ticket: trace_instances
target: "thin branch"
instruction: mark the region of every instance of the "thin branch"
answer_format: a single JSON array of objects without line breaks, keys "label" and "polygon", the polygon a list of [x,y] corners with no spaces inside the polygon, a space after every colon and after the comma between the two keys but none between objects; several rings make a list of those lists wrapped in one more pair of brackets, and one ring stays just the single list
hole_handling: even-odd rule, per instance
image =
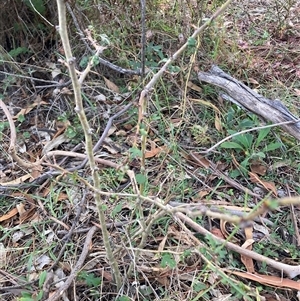
[{"label": "thin branch", "polygon": [[182,213],[180,211],[174,215],[184,222],[195,230],[199,233],[203,235],[212,237],[216,241],[223,244],[229,249],[238,253],[249,257],[258,261],[263,262],[281,272],[285,273],[289,278],[293,278],[300,275],[300,265],[294,266],[286,264],[279,262],[257,253],[234,244],[214,235],[210,232],[204,228]]},{"label": "thin branch", "polygon": [[142,28],[141,37],[141,75],[143,79],[145,75],[145,57],[146,39],[146,0],[141,0],[141,24]]},{"label": "thin branch", "polygon": [[97,228],[98,227],[94,226],[88,231],[85,242],[83,248],[82,252],[77,262],[69,276],[62,286],[57,290],[55,294],[48,299],[50,301],[54,301],[59,300],[59,299],[63,294],[70,286],[74,280],[76,278],[77,274],[82,267],[87,256],[89,251],[90,245],[92,241],[92,238]]},{"label": "thin branch", "polygon": [[273,124],[269,125],[262,126],[256,127],[238,132],[226,137],[208,149],[209,150],[201,151],[200,153],[206,154],[210,152],[226,141],[236,136],[238,136],[242,134],[250,132],[264,129],[269,128],[295,123],[299,122],[300,120],[299,118],[299,120],[293,121],[287,121]]},{"label": "thin branch", "polygon": [[[98,188],[100,187],[100,178],[98,174],[98,169],[95,158],[93,153],[92,130],[90,127],[84,110],[81,92],[81,84],[77,78],[75,66],[75,58],[73,57],[68,35],[66,20],[66,4],[64,0],[57,0],[59,23],[58,29],[60,34],[68,65],[69,72],[73,87],[75,104],[75,110],[79,118],[85,137],[85,147],[91,171],[94,186]],[[113,255],[112,248],[110,244],[110,240],[108,231],[105,225],[106,224],[106,220],[100,195],[97,191],[94,195],[98,212],[99,219],[101,226],[103,241],[107,257],[114,276],[114,280],[118,291],[122,285],[122,279],[116,258]]]},{"label": "thin branch", "polygon": [[24,160],[19,157],[16,151],[16,146],[15,148],[16,142],[16,130],[14,122],[12,117],[7,107],[4,102],[0,98],[0,106],[4,112],[6,116],[9,123],[10,131],[10,145],[8,151],[9,155],[10,154],[14,161],[15,161],[23,168],[27,169],[31,169],[41,164],[39,160],[35,161],[37,162],[32,163]]}]

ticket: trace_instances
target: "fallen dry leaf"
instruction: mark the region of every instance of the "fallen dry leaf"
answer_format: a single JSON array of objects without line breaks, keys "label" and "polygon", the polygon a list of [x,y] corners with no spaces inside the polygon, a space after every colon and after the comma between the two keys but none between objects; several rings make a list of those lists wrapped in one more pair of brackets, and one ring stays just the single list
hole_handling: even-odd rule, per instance
[{"label": "fallen dry leaf", "polygon": [[[244,248],[250,250],[252,250],[252,244],[254,243],[253,236],[253,228],[251,227],[247,227],[243,230],[245,231],[246,240],[242,246]],[[247,272],[252,273],[256,272],[255,271],[254,266],[253,259],[249,257],[242,254],[241,255],[241,260],[242,262],[245,266],[247,270]]]},{"label": "fallen dry leaf", "polygon": [[265,181],[260,179],[258,175],[252,172],[249,172],[250,177],[250,181],[253,183],[258,183],[262,185],[267,191],[271,191],[277,198],[277,192],[275,184],[272,182]]},{"label": "fallen dry leaf", "polygon": [[195,84],[190,81],[187,82],[187,87],[188,87],[193,90],[198,92],[202,92],[202,88]]},{"label": "fallen dry leaf", "polygon": [[119,87],[111,81],[105,77],[103,77],[106,85],[108,88],[109,89],[114,92],[119,93],[120,91],[119,92]]},{"label": "fallen dry leaf", "polygon": [[18,209],[16,208],[14,208],[11,210],[6,214],[1,216],[0,218],[0,222],[7,220],[18,214]]},{"label": "fallen dry leaf", "polygon": [[222,130],[222,123],[220,118],[218,114],[215,114],[215,120],[214,124],[215,122],[215,127],[217,130],[217,131],[221,132]]},{"label": "fallen dry leaf", "polygon": [[28,179],[32,179],[32,178],[31,174],[27,174],[23,176],[8,182],[3,182],[5,183],[0,182],[0,184],[1,186],[5,186],[18,185],[22,183]]},{"label": "fallen dry leaf", "polygon": [[217,228],[212,228],[211,233],[216,236],[223,239],[226,239],[223,234],[221,230]]},{"label": "fallen dry leaf", "polygon": [[199,197],[196,199],[200,198],[201,199],[210,194],[210,191],[206,190],[203,190],[199,191],[197,195]]},{"label": "fallen dry leaf", "polygon": [[25,115],[27,114],[37,106],[40,105],[47,104],[47,102],[41,100],[41,99],[40,95],[39,95],[34,103],[25,108],[21,109],[20,112],[18,112],[14,117],[13,115],[13,119],[17,119],[22,115],[26,116]]},{"label": "fallen dry leaf", "polygon": [[146,151],[145,154],[145,158],[151,158],[161,153],[161,152],[165,152],[167,151],[167,147],[163,146],[165,147],[156,147],[156,143],[154,141],[150,141],[151,149],[150,151]]},{"label": "fallen dry leaf", "polygon": [[209,160],[208,160],[204,157],[196,153],[193,152],[192,151],[188,157],[188,159],[192,160],[193,162],[197,163],[197,165],[208,169],[209,168],[211,164]]},{"label": "fallen dry leaf", "polygon": [[264,163],[265,162],[263,162],[259,160],[253,160],[250,164],[250,166],[251,172],[255,173],[259,175],[264,176],[266,174],[267,168]]},{"label": "fallen dry leaf", "polygon": [[282,287],[294,289],[299,291],[300,289],[300,282],[295,281],[290,279],[273,276],[257,274],[253,274],[245,272],[229,271],[228,272],[235,275],[236,275],[245,279],[249,279],[260,283],[266,285],[270,285],[276,287],[282,288]]}]

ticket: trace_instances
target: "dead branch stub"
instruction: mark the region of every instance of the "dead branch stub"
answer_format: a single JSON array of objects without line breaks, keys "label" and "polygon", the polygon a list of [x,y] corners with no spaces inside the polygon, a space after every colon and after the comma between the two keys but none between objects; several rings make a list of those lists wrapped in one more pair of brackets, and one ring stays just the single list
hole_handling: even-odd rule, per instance
[{"label": "dead branch stub", "polygon": [[221,92],[220,95],[224,100],[230,101],[251,112],[261,117],[265,120],[273,123],[292,122],[289,124],[284,124],[280,126],[288,133],[300,141],[300,120],[291,113],[289,111],[279,100],[271,100],[264,97],[254,91],[239,81],[235,79],[226,73],[217,66],[213,65],[209,72],[198,72],[198,78],[199,80],[221,88],[225,92]]}]

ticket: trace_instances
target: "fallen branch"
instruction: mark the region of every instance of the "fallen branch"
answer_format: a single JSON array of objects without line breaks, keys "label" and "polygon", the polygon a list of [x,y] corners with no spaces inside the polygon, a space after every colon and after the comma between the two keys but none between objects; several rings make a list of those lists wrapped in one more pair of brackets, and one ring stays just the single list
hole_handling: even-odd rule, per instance
[{"label": "fallen branch", "polygon": [[[281,123],[281,127],[287,132],[298,140],[300,141],[300,120],[291,113],[289,111],[279,100],[270,100],[262,96],[232,77],[216,66],[212,66],[209,72],[198,72],[198,80],[220,87],[224,92],[219,95],[224,99],[232,102],[246,109],[255,114],[260,116],[264,119],[273,123]],[[287,123],[291,122],[291,124]]]}]

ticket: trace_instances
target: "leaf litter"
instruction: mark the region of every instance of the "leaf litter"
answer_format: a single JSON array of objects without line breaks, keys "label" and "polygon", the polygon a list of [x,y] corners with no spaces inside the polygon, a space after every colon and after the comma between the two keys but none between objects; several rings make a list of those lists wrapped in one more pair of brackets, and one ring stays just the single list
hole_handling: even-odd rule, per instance
[{"label": "leaf litter", "polygon": [[[230,153],[225,159],[223,150],[207,155],[200,152],[206,147],[197,143],[202,140],[192,135],[189,129],[196,123],[203,127],[207,124],[214,125],[207,130],[213,142],[226,131],[225,113],[228,109],[202,95],[203,87],[197,82],[188,81],[187,85],[190,89],[188,114],[182,118],[178,105],[169,100],[164,110],[150,107],[151,126],[155,137],[148,138],[145,155],[148,172],[146,179],[150,195],[156,195],[167,203],[175,199],[191,206],[197,203],[208,202],[206,212],[219,202],[225,202],[225,193],[228,202],[220,209],[234,216],[233,210],[248,213],[269,193],[277,197],[278,187],[284,187],[284,177],[290,177],[292,194],[297,195],[298,189],[296,171],[298,167],[278,162],[271,155],[261,164],[250,163],[248,174],[231,177],[232,170],[241,165],[243,159],[241,153],[234,153],[235,162],[231,161]],[[10,276],[16,277],[27,266],[27,274],[34,268],[40,271],[49,269],[54,261],[50,254],[59,255],[59,248],[65,247],[63,239],[72,225],[77,224],[73,230],[68,253],[57,261],[60,267],[54,267],[56,288],[61,287],[80,254],[86,232],[94,224],[98,224],[93,198],[89,193],[80,208],[79,201],[84,189],[78,180],[79,175],[57,177],[53,175],[33,187],[28,184],[49,172],[46,166],[41,166],[36,174],[24,173],[19,167],[6,165],[3,172],[11,179],[0,184],[6,189],[15,186],[23,195],[17,196],[8,192],[8,204],[4,203],[0,218],[3,236],[9,230],[13,239],[3,238],[1,244],[5,246],[0,260],[1,266],[9,271],[4,283],[11,286]],[[129,277],[127,281],[136,283],[137,295],[132,294],[132,299],[150,295],[154,301],[167,296],[171,300],[188,300],[196,297],[214,300],[238,300],[229,293],[231,282],[202,262],[194,249],[198,246],[175,220],[160,214],[153,226],[145,247],[141,252],[141,257],[135,264],[135,280]],[[272,78],[283,79],[298,76],[293,63],[280,56],[277,51],[285,49],[284,32],[278,32],[273,41],[261,33],[263,45],[254,45],[255,38],[248,39],[250,24],[248,18],[233,20],[229,15],[225,25],[229,31],[237,25],[237,30],[245,35],[238,45],[244,56],[251,54],[251,64],[247,65],[247,59],[234,64],[236,76],[240,76],[243,68],[248,71],[248,83],[259,89]],[[127,199],[117,195],[103,200],[107,210],[107,220],[111,225],[111,238],[124,269],[128,267],[134,255],[133,246],[120,247],[128,237],[133,237],[131,244],[135,245],[139,242],[138,232],[134,226],[140,222],[135,199]],[[281,277],[280,273],[268,270],[269,275],[257,274],[257,264],[249,257],[242,255],[240,260],[230,253],[230,261],[211,251],[217,247],[209,245],[205,237],[197,237],[204,246],[202,252],[209,258],[210,264],[229,274],[239,276],[231,280],[244,279],[254,281],[247,285],[253,289],[256,282],[278,288],[284,287],[299,291],[299,282]],[[51,101],[50,96],[37,97],[27,92],[32,101],[31,105],[21,98],[21,110],[13,116],[16,123],[21,114],[27,120],[18,127],[21,133],[26,131],[33,125],[53,131],[53,121],[66,112],[67,97],[62,105]],[[126,123],[116,123],[110,135],[109,145],[103,146],[97,156],[109,158],[138,170],[140,166],[139,160],[128,151],[135,145],[126,142],[126,138],[134,134],[136,120],[130,120]],[[108,271],[101,236],[98,231],[90,247],[90,254],[86,262],[90,281],[93,274],[101,278],[101,289],[107,299],[111,298],[110,287],[113,277]],[[48,145],[38,134],[30,132],[30,140],[43,143],[26,143],[31,155],[26,158],[32,162],[36,161],[40,155],[54,149],[69,150],[76,146],[79,152],[83,151],[80,139],[75,143],[75,138],[56,141],[53,135]],[[266,216],[260,216],[262,231],[253,226],[243,228],[232,237],[234,242],[249,250],[254,250],[261,240],[276,231],[271,224],[266,225],[263,220],[272,218],[266,211]],[[128,192],[126,175],[120,171],[115,172],[100,165],[103,187],[109,191]],[[231,237],[230,224],[213,217],[205,216],[205,210],[203,216],[196,217],[213,234],[222,238]],[[112,77],[103,77],[103,87],[94,99],[98,105],[120,92],[120,88]],[[249,1],[248,7],[253,23],[264,18],[266,7],[257,12],[255,2]],[[105,124],[98,124],[99,113],[94,111],[91,104],[89,108],[90,120],[98,135]],[[273,222],[277,222],[284,228],[288,220],[288,211],[283,207],[280,217],[273,214]],[[51,65],[49,72],[59,75],[64,71],[64,66]],[[150,219],[155,207],[144,205],[145,219]],[[178,88],[177,78],[168,74],[171,86],[170,90]],[[106,121],[110,115],[110,109],[117,111],[119,105],[101,111]],[[78,293],[83,294],[87,287],[83,283],[76,282]],[[263,197],[259,197],[254,193],[254,184],[263,189]],[[65,169],[72,167],[73,161],[68,158],[61,167]],[[125,202],[117,214],[112,214],[118,202]],[[38,280],[40,273],[32,274],[27,280]],[[27,192],[33,195],[33,206],[26,197]],[[156,120],[164,120],[167,127],[161,132],[162,124]],[[18,258],[24,258],[20,266],[13,264]],[[278,163],[275,173],[267,167]],[[40,211],[37,200],[43,203],[45,210]],[[62,158],[58,157],[49,164],[58,164]],[[156,33],[151,31],[151,39],[159,39]],[[291,46],[296,47],[296,40],[291,36]],[[236,271],[232,268],[243,269],[242,262],[247,272]],[[289,258],[279,253],[279,261]],[[209,286],[217,286],[217,291],[209,291]],[[299,211],[296,206],[294,212],[299,221]],[[276,65],[270,60],[275,58],[281,63]],[[202,116],[208,116],[212,112],[208,120],[201,120]],[[89,268],[87,262],[97,258]],[[76,117],[65,117],[73,123]],[[299,257],[299,253],[293,251],[292,257]],[[8,139],[4,138],[4,147],[8,146]],[[83,172],[89,177],[89,170],[84,168]],[[272,30],[271,23],[266,22],[268,29]],[[225,41],[229,46],[233,41],[229,39]],[[29,246],[32,257],[25,250]],[[182,91],[177,91],[174,96],[178,97]],[[298,93],[298,89],[293,88],[293,93]],[[165,293],[158,293],[157,287]],[[80,215],[76,220],[77,209]],[[38,244],[34,237],[40,238]],[[219,61],[225,57],[216,57]],[[87,88],[86,93],[93,93]],[[7,162],[7,157],[0,158]],[[54,288],[49,296],[54,295]],[[165,225],[160,219],[165,219]]]}]

